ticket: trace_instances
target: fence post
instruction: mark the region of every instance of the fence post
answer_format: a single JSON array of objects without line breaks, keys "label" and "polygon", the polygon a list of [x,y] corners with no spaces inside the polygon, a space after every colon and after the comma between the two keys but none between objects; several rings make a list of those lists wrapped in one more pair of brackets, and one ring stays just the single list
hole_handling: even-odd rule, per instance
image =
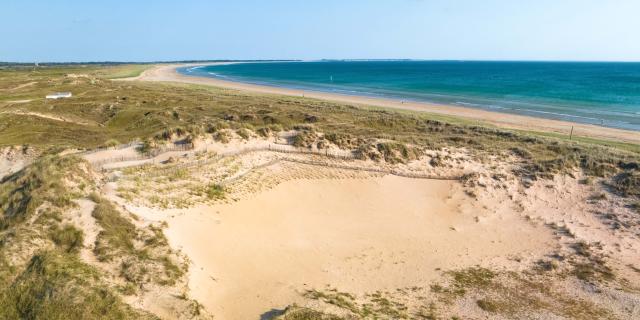
[{"label": "fence post", "polygon": [[572,140],[572,136],[574,128],[574,126],[571,127],[570,136],[570,140]]}]

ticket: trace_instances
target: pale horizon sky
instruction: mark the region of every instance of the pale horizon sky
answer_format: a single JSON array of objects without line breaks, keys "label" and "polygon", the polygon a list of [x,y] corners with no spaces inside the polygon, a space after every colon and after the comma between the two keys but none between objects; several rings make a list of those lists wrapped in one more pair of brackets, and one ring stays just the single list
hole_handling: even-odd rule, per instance
[{"label": "pale horizon sky", "polygon": [[640,0],[550,0],[522,1],[494,0],[475,1],[469,0],[345,0],[304,1],[282,0],[262,1],[254,0],[218,1],[192,0],[174,1],[158,0],[133,1],[25,0],[4,0],[0,22],[0,61],[21,62],[153,61],[233,59],[415,59],[438,60],[542,60],[565,61],[640,61]]}]

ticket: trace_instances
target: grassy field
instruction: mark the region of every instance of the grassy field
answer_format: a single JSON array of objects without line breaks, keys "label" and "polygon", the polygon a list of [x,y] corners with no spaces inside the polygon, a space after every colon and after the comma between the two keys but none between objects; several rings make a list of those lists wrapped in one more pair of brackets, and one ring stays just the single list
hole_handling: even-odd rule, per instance
[{"label": "grassy field", "polygon": [[107,71],[105,77],[109,79],[120,79],[125,78],[136,77],[146,70],[152,67],[152,65],[144,64],[146,65],[127,65],[117,66],[111,67],[111,69]]}]

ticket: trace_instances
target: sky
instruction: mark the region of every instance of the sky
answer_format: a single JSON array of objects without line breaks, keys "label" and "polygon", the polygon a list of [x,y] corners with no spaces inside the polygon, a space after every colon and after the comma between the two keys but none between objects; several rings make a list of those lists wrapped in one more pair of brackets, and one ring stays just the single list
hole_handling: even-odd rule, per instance
[{"label": "sky", "polygon": [[236,0],[232,1],[200,0],[112,0],[108,1],[52,0],[2,0],[0,7],[0,61],[27,62],[148,61],[231,59],[387,59],[474,60],[560,60],[583,61],[640,61],[640,0],[305,0]]}]

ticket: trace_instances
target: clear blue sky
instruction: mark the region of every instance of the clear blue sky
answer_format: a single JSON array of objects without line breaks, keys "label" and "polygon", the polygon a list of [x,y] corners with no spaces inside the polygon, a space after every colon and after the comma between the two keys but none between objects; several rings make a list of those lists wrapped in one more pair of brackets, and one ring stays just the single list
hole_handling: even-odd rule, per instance
[{"label": "clear blue sky", "polygon": [[191,0],[174,1],[158,0],[113,0],[109,1],[69,0],[3,0],[0,9],[0,61],[143,61],[199,59],[309,59],[332,58],[392,58],[490,60],[601,60],[640,61],[640,0],[321,0],[272,0],[268,1],[252,0],[217,1]]}]

